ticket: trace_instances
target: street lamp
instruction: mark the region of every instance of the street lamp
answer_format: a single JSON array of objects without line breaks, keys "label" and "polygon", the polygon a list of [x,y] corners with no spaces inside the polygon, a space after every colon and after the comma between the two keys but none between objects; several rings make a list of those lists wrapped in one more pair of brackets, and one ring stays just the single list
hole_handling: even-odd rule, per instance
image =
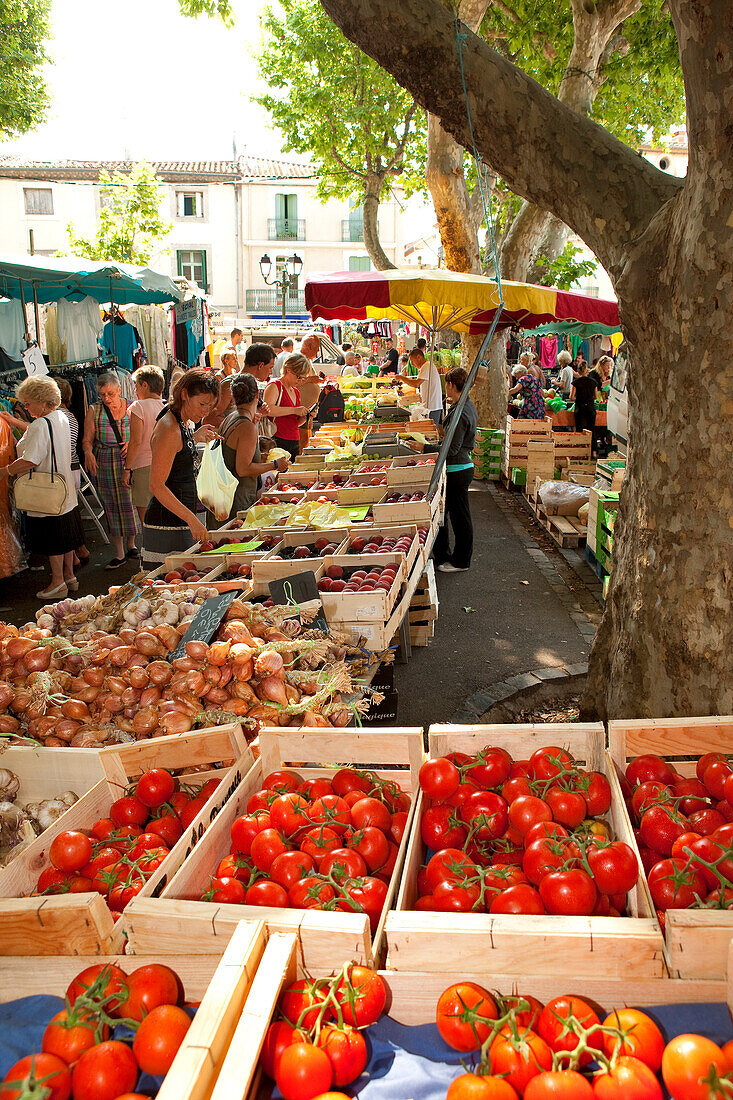
[{"label": "street lamp", "polygon": [[297,281],[303,266],[302,258],[295,253],[286,259],[285,263],[279,275],[275,272],[274,278],[270,278],[272,262],[268,254],[263,255],[259,261],[262,278],[267,285],[276,287],[281,292],[282,306],[282,322],[286,321],[287,295],[289,290],[297,288]]}]

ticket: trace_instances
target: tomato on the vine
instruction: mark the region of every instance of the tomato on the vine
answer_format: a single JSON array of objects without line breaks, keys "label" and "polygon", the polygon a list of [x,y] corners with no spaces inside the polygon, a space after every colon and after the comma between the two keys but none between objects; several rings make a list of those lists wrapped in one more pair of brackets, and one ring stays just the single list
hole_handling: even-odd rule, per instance
[{"label": "tomato on the vine", "polygon": [[588,1080],[576,1071],[565,1069],[544,1072],[534,1077],[530,1082],[524,1094],[524,1100],[593,1100],[594,1092]]},{"label": "tomato on the vine", "polygon": [[535,1031],[531,1029],[520,1030],[516,1039],[509,1027],[504,1027],[499,1033],[491,1046],[491,1061],[493,1072],[504,1077],[520,1095],[526,1095],[526,1090],[532,1079],[552,1066],[552,1052],[547,1042]]},{"label": "tomato on the vine", "polygon": [[134,1089],[138,1076],[138,1065],[131,1049],[125,1043],[115,1040],[108,1040],[85,1052],[76,1064],[72,1073],[72,1085],[74,1100],[115,1100],[122,1093],[129,1092]]},{"label": "tomato on the vine", "polygon": [[596,901],[597,893],[593,880],[585,871],[578,869],[571,869],[562,871],[555,871],[545,875],[539,884],[539,894],[548,913],[558,915],[591,915]]},{"label": "tomato on the vine", "polygon": [[[588,1003],[577,997],[570,995],[563,995],[548,1002],[540,1015],[537,1025],[537,1031],[554,1052],[574,1051],[580,1040],[573,1022],[575,1020],[584,1028],[591,1032],[586,1042],[590,1049],[602,1050],[602,1032],[596,1030],[600,1025],[599,1017]],[[591,1061],[591,1055],[589,1051],[581,1055],[580,1062],[581,1067]]]},{"label": "tomato on the vine", "polygon": [[55,836],[49,847],[49,860],[56,869],[67,873],[81,870],[92,858],[93,852],[92,842],[86,834],[76,830],[65,830]]},{"label": "tomato on the vine", "polygon": [[191,1024],[191,1019],[183,1009],[171,1004],[164,1004],[157,1007],[145,1016],[136,1032],[132,1046],[133,1053],[141,1070],[154,1076],[161,1076],[168,1072]]},{"label": "tomato on the vine", "polygon": [[323,1050],[309,1042],[291,1044],[284,1049],[275,1068],[275,1081],[285,1100],[300,1100],[315,1097],[330,1090],[333,1079],[333,1071],[331,1061]]},{"label": "tomato on the vine", "polygon": [[438,758],[424,762],[419,771],[419,785],[428,798],[439,801],[443,801],[455,793],[460,781],[460,773],[453,763],[446,758]]},{"label": "tomato on the vine", "polygon": [[627,894],[637,883],[639,871],[636,855],[630,846],[620,841],[615,841],[602,847],[591,843],[587,853],[588,862],[591,869],[596,887],[601,894]]},{"label": "tomato on the vine", "polygon": [[449,1046],[456,1050],[467,1052],[479,1049],[490,1033],[493,1021],[498,1018],[498,1008],[492,995],[482,987],[473,982],[461,982],[448,987],[441,995],[436,1006],[436,1022],[440,1035]]},{"label": "tomato on the vine", "polygon": [[369,1026],[378,1020],[385,1007],[387,991],[382,979],[376,971],[353,963],[348,969],[345,976],[336,986],[335,995],[341,1009],[344,1021],[352,1026],[359,1027]]},{"label": "tomato on the vine", "polygon": [[614,1011],[603,1020],[603,1028],[616,1028],[623,1033],[623,1038],[604,1033],[602,1037],[603,1048],[608,1056],[612,1055],[618,1046],[619,1054],[631,1056],[642,1061],[655,1073],[660,1069],[665,1042],[657,1025],[649,1016],[637,1009],[624,1008]]},{"label": "tomato on the vine", "polygon": [[730,1072],[728,1061],[719,1046],[706,1037],[694,1034],[683,1034],[674,1038],[666,1045],[662,1058],[662,1077],[667,1088],[675,1100],[714,1100],[724,1094],[722,1090],[708,1083],[718,1077],[724,1076]]},{"label": "tomato on the vine", "polygon": [[160,768],[154,768],[141,775],[135,790],[136,797],[142,804],[149,808],[155,808],[161,805],[172,797],[175,791],[176,782],[169,772]]},{"label": "tomato on the vine", "polygon": [[[43,1096],[45,1100],[68,1100],[71,1095],[71,1075],[68,1067],[63,1060],[51,1053],[39,1053],[21,1058],[9,1070],[0,1086],[0,1100],[18,1100],[23,1097],[32,1096]],[[39,1085],[38,1081],[43,1081],[43,1086]]]},{"label": "tomato on the vine", "polygon": [[340,1027],[334,1023],[325,1025],[319,1034],[318,1045],[327,1054],[333,1070],[333,1083],[339,1086],[348,1085],[358,1078],[366,1066],[368,1058],[366,1043],[360,1031],[349,1026]]},{"label": "tomato on the vine", "polygon": [[162,964],[154,963],[141,966],[126,978],[127,996],[115,1009],[114,1015],[123,1018],[141,1020],[156,1007],[165,1004],[178,1004],[181,992],[178,978],[173,970]]}]

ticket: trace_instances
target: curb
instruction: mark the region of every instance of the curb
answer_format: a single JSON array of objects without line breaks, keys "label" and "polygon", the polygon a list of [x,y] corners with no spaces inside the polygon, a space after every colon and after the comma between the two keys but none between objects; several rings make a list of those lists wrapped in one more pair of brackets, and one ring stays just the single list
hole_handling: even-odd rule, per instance
[{"label": "curb", "polygon": [[510,677],[472,695],[466,699],[461,710],[454,713],[449,721],[453,724],[467,724],[474,723],[483,714],[497,704],[506,702],[527,689],[548,681],[567,681],[586,675],[589,666],[584,662],[561,667],[544,667]]}]

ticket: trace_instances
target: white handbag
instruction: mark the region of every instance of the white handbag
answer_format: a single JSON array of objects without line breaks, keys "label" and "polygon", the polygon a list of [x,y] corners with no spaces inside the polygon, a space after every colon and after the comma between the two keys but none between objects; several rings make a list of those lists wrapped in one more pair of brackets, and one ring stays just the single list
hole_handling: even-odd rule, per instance
[{"label": "white handbag", "polygon": [[57,516],[63,513],[68,501],[69,491],[65,478],[57,470],[53,433],[50,421],[44,416],[49,431],[51,447],[51,472],[31,470],[16,477],[13,484],[13,491],[16,508],[21,511],[51,516]]}]

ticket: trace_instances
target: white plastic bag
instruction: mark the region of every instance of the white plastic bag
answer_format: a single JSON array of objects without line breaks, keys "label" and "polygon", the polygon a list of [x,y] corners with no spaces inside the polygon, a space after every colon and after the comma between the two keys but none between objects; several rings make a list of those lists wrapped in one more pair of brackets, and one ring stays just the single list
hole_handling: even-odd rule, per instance
[{"label": "white plastic bag", "polygon": [[198,498],[220,523],[229,517],[239,480],[227,469],[224,461],[221,440],[214,440],[205,446],[196,482]]},{"label": "white plastic bag", "polygon": [[579,485],[565,481],[546,481],[539,490],[539,497],[542,504],[549,514],[572,515],[577,515],[581,505],[589,501],[589,487]]}]

